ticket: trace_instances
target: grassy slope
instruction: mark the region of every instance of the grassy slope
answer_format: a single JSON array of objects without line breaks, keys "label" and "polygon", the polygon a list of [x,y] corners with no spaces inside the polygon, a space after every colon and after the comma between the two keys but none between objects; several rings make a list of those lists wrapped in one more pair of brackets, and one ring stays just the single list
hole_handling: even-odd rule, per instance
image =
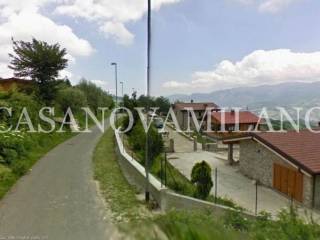
[{"label": "grassy slope", "polygon": [[110,208],[113,220],[117,225],[123,234],[128,235],[133,239],[147,239],[144,237],[148,235],[148,239],[163,239],[162,237],[158,238],[163,234],[152,220],[153,219],[153,215],[146,207],[143,201],[139,201],[137,197],[137,191],[134,187],[130,185],[122,174],[120,167],[118,164],[115,149],[114,134],[112,129],[108,129],[96,147],[93,158],[95,179],[100,183],[100,189],[105,200]]},{"label": "grassy slope", "polygon": [[[94,156],[95,178],[100,182],[100,186],[104,197],[108,203],[114,216],[115,221],[121,222],[120,229],[124,230],[133,239],[146,239],[146,235],[150,239],[196,240],[245,239],[257,239],[262,240],[275,239],[288,240],[295,239],[299,240],[310,239],[319,239],[320,232],[319,225],[306,225],[294,216],[293,218],[287,213],[283,214],[279,221],[275,222],[269,220],[265,217],[259,217],[257,222],[244,218],[238,213],[230,213],[218,220],[212,213],[182,212],[174,211],[161,215],[151,215],[147,213],[143,203],[137,200],[135,187],[130,186],[122,174],[119,166],[117,162],[117,157],[115,153],[115,147],[113,131],[109,129],[102,138],[96,148]],[[123,225],[124,221],[128,222]]]},{"label": "grassy slope", "polygon": [[129,184],[123,175],[117,161],[117,157],[115,153],[115,144],[113,131],[109,128],[100,141],[95,150],[93,159],[94,163],[94,167],[95,179],[99,181],[101,191],[112,212],[113,219],[124,233],[128,234],[134,239],[145,239],[146,235],[150,239],[214,239],[209,237],[214,236],[220,237],[215,239],[241,239],[239,233],[225,228],[220,223],[213,221],[213,216],[201,215],[203,214],[173,212],[163,215],[154,215],[147,211],[143,202],[137,200],[137,190]]},{"label": "grassy slope", "polygon": [[137,190],[133,186],[129,185],[122,173],[117,161],[117,157],[115,153],[115,146],[113,129],[109,128],[101,139],[96,147],[93,158],[94,164],[94,171],[95,179],[99,181],[101,190],[104,197],[110,207],[115,221],[131,221],[143,218],[144,216],[143,204],[136,198]]}]

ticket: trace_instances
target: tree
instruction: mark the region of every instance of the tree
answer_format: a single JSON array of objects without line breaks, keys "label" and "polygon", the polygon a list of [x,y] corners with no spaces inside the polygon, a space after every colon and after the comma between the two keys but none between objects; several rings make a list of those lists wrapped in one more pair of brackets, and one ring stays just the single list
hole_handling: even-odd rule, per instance
[{"label": "tree", "polygon": [[[132,131],[129,136],[129,141],[134,150],[143,154],[143,156],[145,152],[146,140],[146,133],[141,121],[138,121],[138,122],[134,127]],[[148,147],[149,151],[149,156],[152,162],[163,150],[164,146],[164,145],[162,137],[158,132],[154,125],[152,124],[149,129],[148,134],[149,143]]]},{"label": "tree", "polygon": [[162,113],[168,113],[169,110],[171,105],[169,99],[166,98],[162,96],[161,96],[155,99],[155,107],[158,107],[159,108],[159,112]]},{"label": "tree", "polygon": [[211,167],[204,161],[200,162],[202,163],[198,163],[193,167],[191,175],[191,182],[196,185],[196,188],[195,197],[202,199],[206,199],[209,195],[210,191],[213,186],[212,178],[211,177]]},{"label": "tree", "polygon": [[111,108],[113,105],[113,101],[112,96],[108,94],[100,88],[93,83],[84,79],[83,78],[77,86],[77,88],[81,90],[86,96],[88,103],[89,107],[94,111],[97,116],[98,112],[98,108],[101,107],[107,107]]},{"label": "tree", "polygon": [[86,97],[84,93],[79,89],[73,87],[69,87],[69,88],[59,90],[57,99],[57,103],[60,105],[61,109],[64,113],[65,114],[70,107],[73,112],[79,112],[82,107],[86,107],[87,105]]},{"label": "tree", "polygon": [[59,76],[59,72],[67,67],[68,60],[65,58],[67,53],[65,48],[62,49],[58,43],[51,45],[43,41],[39,41],[33,38],[31,42],[19,41],[13,41],[13,46],[14,54],[9,54],[11,60],[9,68],[13,70],[16,77],[25,78],[30,78],[37,83],[40,97],[47,103],[51,103],[55,96],[57,91],[56,88],[56,84],[55,79]]},{"label": "tree", "polygon": [[137,102],[138,100],[138,106],[141,107],[147,108],[147,107],[151,108],[149,107],[155,107],[154,105],[154,101],[152,97],[144,96],[146,95],[142,95],[138,98]]}]

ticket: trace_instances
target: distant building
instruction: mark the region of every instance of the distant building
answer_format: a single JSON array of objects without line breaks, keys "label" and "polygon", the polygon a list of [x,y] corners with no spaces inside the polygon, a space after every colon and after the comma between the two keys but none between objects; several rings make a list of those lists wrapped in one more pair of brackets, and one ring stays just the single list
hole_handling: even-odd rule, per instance
[{"label": "distant building", "polygon": [[307,206],[320,209],[320,134],[315,134],[308,130],[304,130],[299,132],[291,131],[284,133],[277,132],[275,133],[270,132],[250,133],[244,137],[230,139],[223,141],[230,146],[236,143],[240,143],[240,152],[239,169],[245,175],[259,182],[264,185],[272,188],[288,197],[302,203]]},{"label": "distant building", "polygon": [[32,81],[30,80],[21,79],[15,78],[10,78],[4,79],[0,78],[0,91],[9,91],[16,88],[20,89],[24,89],[28,88],[32,85]]},{"label": "distant building", "polygon": [[[206,133],[209,138],[216,140],[224,140],[222,139],[238,136],[245,134],[243,132],[248,132],[260,128],[260,124],[259,117],[253,113],[248,111],[241,111],[239,112],[231,111],[229,112],[212,112],[211,127],[212,132]],[[239,129],[236,128],[238,123]],[[238,130],[242,131],[240,133]]]},{"label": "distant building", "polygon": [[[200,124],[203,118],[207,108],[212,108],[216,110],[218,112],[219,108],[216,104],[211,102],[201,103],[195,103],[192,101],[189,103],[178,103],[174,104],[173,109],[177,118],[177,120],[181,129],[185,129],[184,130],[188,128],[188,120],[189,116],[191,120],[190,125],[191,129],[195,129],[192,119],[190,111],[188,116],[188,113],[187,108],[192,108],[195,113],[196,117]],[[206,126],[205,124],[204,127]]]},{"label": "distant building", "polygon": [[246,131],[255,129],[259,123],[259,117],[254,114],[254,113],[248,111],[234,112],[236,111],[231,111],[229,112],[213,112],[212,115],[212,130],[217,131],[223,130],[227,131],[232,132],[236,130],[236,126],[238,123],[239,127],[239,131]]}]

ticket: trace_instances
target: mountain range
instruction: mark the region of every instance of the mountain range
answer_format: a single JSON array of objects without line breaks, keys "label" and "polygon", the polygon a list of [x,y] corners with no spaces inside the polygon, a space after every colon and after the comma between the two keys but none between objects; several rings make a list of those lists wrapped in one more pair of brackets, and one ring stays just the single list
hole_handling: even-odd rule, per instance
[{"label": "mountain range", "polygon": [[[289,113],[297,113],[292,107],[299,107],[303,108],[302,113],[305,113],[308,109],[316,106],[320,106],[320,82],[307,83],[297,82],[293,82],[291,83],[284,83],[276,85],[264,85],[253,87],[242,87],[216,91],[209,93],[194,93],[190,95],[176,94],[168,97],[171,102],[179,101],[188,102],[192,101],[197,102],[213,102],[222,107],[241,107],[245,109],[248,109],[254,112],[259,112],[262,107],[267,107],[273,117],[277,118],[278,113],[275,109],[276,106],[285,107]],[[320,110],[318,114],[312,114],[313,120],[317,120],[320,115]]]}]

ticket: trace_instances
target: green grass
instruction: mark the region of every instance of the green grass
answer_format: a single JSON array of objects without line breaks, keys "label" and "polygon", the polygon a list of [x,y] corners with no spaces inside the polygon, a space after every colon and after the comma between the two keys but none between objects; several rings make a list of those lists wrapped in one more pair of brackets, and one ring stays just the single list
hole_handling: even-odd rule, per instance
[{"label": "green grass", "polygon": [[224,225],[223,221],[219,220],[213,215],[209,213],[192,212],[182,211],[172,211],[164,215],[160,216],[154,220],[155,222],[166,235],[170,240],[236,240],[248,240],[248,234],[241,232],[235,230]]},{"label": "green grass", "polygon": [[0,199],[2,199],[5,195],[22,175],[23,175],[43,156],[53,148],[71,137],[75,135],[75,134],[68,132],[64,133],[55,133],[49,134],[31,133],[29,134],[34,134],[32,137],[34,140],[32,148],[29,150],[27,156],[16,160],[18,164],[17,164],[12,168],[0,164]]},{"label": "green grass", "polygon": [[94,164],[94,174],[95,178],[100,184],[100,188],[103,195],[112,212],[114,220],[120,222],[133,221],[144,218],[148,216],[148,212],[142,202],[137,199],[137,191],[134,187],[130,185],[122,174],[120,167],[118,164],[115,149],[114,135],[113,131],[110,127],[103,136],[96,147],[93,158]]},{"label": "green grass", "polygon": [[171,240],[215,240],[226,239],[231,240],[235,239],[254,240],[268,240],[272,239],[283,240],[313,240],[320,239],[320,225],[313,223],[308,224],[300,218],[299,218],[295,209],[287,211],[284,210],[279,213],[278,220],[272,221],[267,213],[261,213],[257,219],[249,219],[242,216],[240,212],[227,212],[223,217],[218,218],[213,214],[209,212],[173,211],[161,216],[157,217],[154,221],[166,235]]},{"label": "green grass", "polygon": [[[132,239],[152,239],[156,240],[160,239],[181,240],[227,240],[267,240],[271,239],[284,240],[313,240],[320,239],[320,227],[316,224],[307,224],[293,212],[283,212],[279,214],[279,219],[275,221],[270,221],[270,215],[263,213],[255,220],[246,218],[239,212],[230,211],[223,216],[219,218],[210,212],[174,211],[164,214],[158,214],[142,213],[145,209],[145,205],[136,198],[136,192],[135,188],[129,185],[122,173],[117,161],[113,131],[109,129],[102,138],[96,148],[93,161],[94,159],[95,178],[100,181],[100,186],[103,195],[111,209],[115,220],[120,224],[120,229]],[[159,159],[154,162],[153,171],[159,172]],[[175,178],[181,173],[173,169]],[[187,184],[183,175],[179,180]]]}]

